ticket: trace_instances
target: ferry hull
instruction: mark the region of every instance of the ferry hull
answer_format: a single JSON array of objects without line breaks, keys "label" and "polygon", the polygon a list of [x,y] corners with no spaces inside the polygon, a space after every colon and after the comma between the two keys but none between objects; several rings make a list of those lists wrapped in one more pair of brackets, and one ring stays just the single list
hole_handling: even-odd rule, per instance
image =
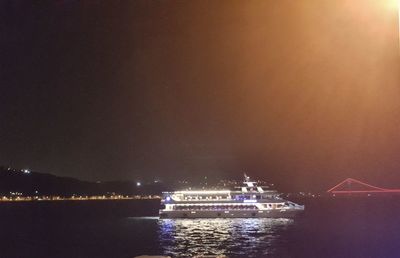
[{"label": "ferry hull", "polygon": [[160,211],[160,218],[293,218],[303,210],[298,209],[292,209],[290,210],[279,210],[247,211],[241,211],[235,210],[223,211],[225,210],[219,211]]}]

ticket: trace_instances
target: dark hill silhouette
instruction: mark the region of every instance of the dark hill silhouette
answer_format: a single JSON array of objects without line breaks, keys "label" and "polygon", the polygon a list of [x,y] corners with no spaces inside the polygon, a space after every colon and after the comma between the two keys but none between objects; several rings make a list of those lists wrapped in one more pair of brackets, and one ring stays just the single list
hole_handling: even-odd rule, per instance
[{"label": "dark hill silhouette", "polygon": [[147,184],[137,187],[135,182],[129,181],[117,181],[95,182],[83,181],[78,179],[67,177],[61,177],[50,174],[21,170],[5,167],[0,167],[0,195],[10,195],[10,192],[18,192],[28,196],[37,195],[57,195],[61,196],[82,195],[108,195],[113,193],[125,195],[146,194],[158,194],[165,190],[162,183]]}]

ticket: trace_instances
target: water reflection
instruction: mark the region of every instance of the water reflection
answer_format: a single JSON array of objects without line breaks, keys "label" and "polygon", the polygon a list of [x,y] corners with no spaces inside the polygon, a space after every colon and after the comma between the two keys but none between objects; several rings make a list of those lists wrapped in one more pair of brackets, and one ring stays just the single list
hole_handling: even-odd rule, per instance
[{"label": "water reflection", "polygon": [[232,257],[257,257],[269,255],[273,255],[277,247],[283,243],[279,244],[281,232],[294,222],[290,219],[265,219],[250,219],[164,219],[158,221],[159,228],[160,244],[164,250],[164,254],[174,257],[186,257],[196,255],[214,255],[223,254]]}]

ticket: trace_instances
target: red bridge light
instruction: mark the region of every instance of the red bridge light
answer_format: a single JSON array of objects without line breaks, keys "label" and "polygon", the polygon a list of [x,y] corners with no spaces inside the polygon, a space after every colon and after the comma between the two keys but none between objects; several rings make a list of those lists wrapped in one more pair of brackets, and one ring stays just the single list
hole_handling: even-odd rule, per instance
[{"label": "red bridge light", "polygon": [[[365,183],[355,179],[349,178],[348,178],[338,184],[327,191],[328,193],[337,194],[341,194],[360,193],[400,193],[400,189],[390,189],[382,188]],[[350,188],[355,188],[354,186],[358,187],[359,189],[352,189]]]}]

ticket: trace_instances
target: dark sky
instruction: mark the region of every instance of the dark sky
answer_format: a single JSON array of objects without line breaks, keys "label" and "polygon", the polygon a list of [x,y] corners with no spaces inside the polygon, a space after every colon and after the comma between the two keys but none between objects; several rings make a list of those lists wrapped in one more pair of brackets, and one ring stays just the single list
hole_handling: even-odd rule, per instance
[{"label": "dark sky", "polygon": [[0,3],[0,164],[90,180],[149,179],[156,177],[163,179],[190,178],[202,175],[216,175],[224,177],[237,177],[244,171],[253,176],[298,189],[326,189],[347,177],[353,177],[383,186],[400,186],[400,101],[398,16],[393,1],[357,0],[323,1],[319,0],[219,1],[31,1],[5,0]]}]

